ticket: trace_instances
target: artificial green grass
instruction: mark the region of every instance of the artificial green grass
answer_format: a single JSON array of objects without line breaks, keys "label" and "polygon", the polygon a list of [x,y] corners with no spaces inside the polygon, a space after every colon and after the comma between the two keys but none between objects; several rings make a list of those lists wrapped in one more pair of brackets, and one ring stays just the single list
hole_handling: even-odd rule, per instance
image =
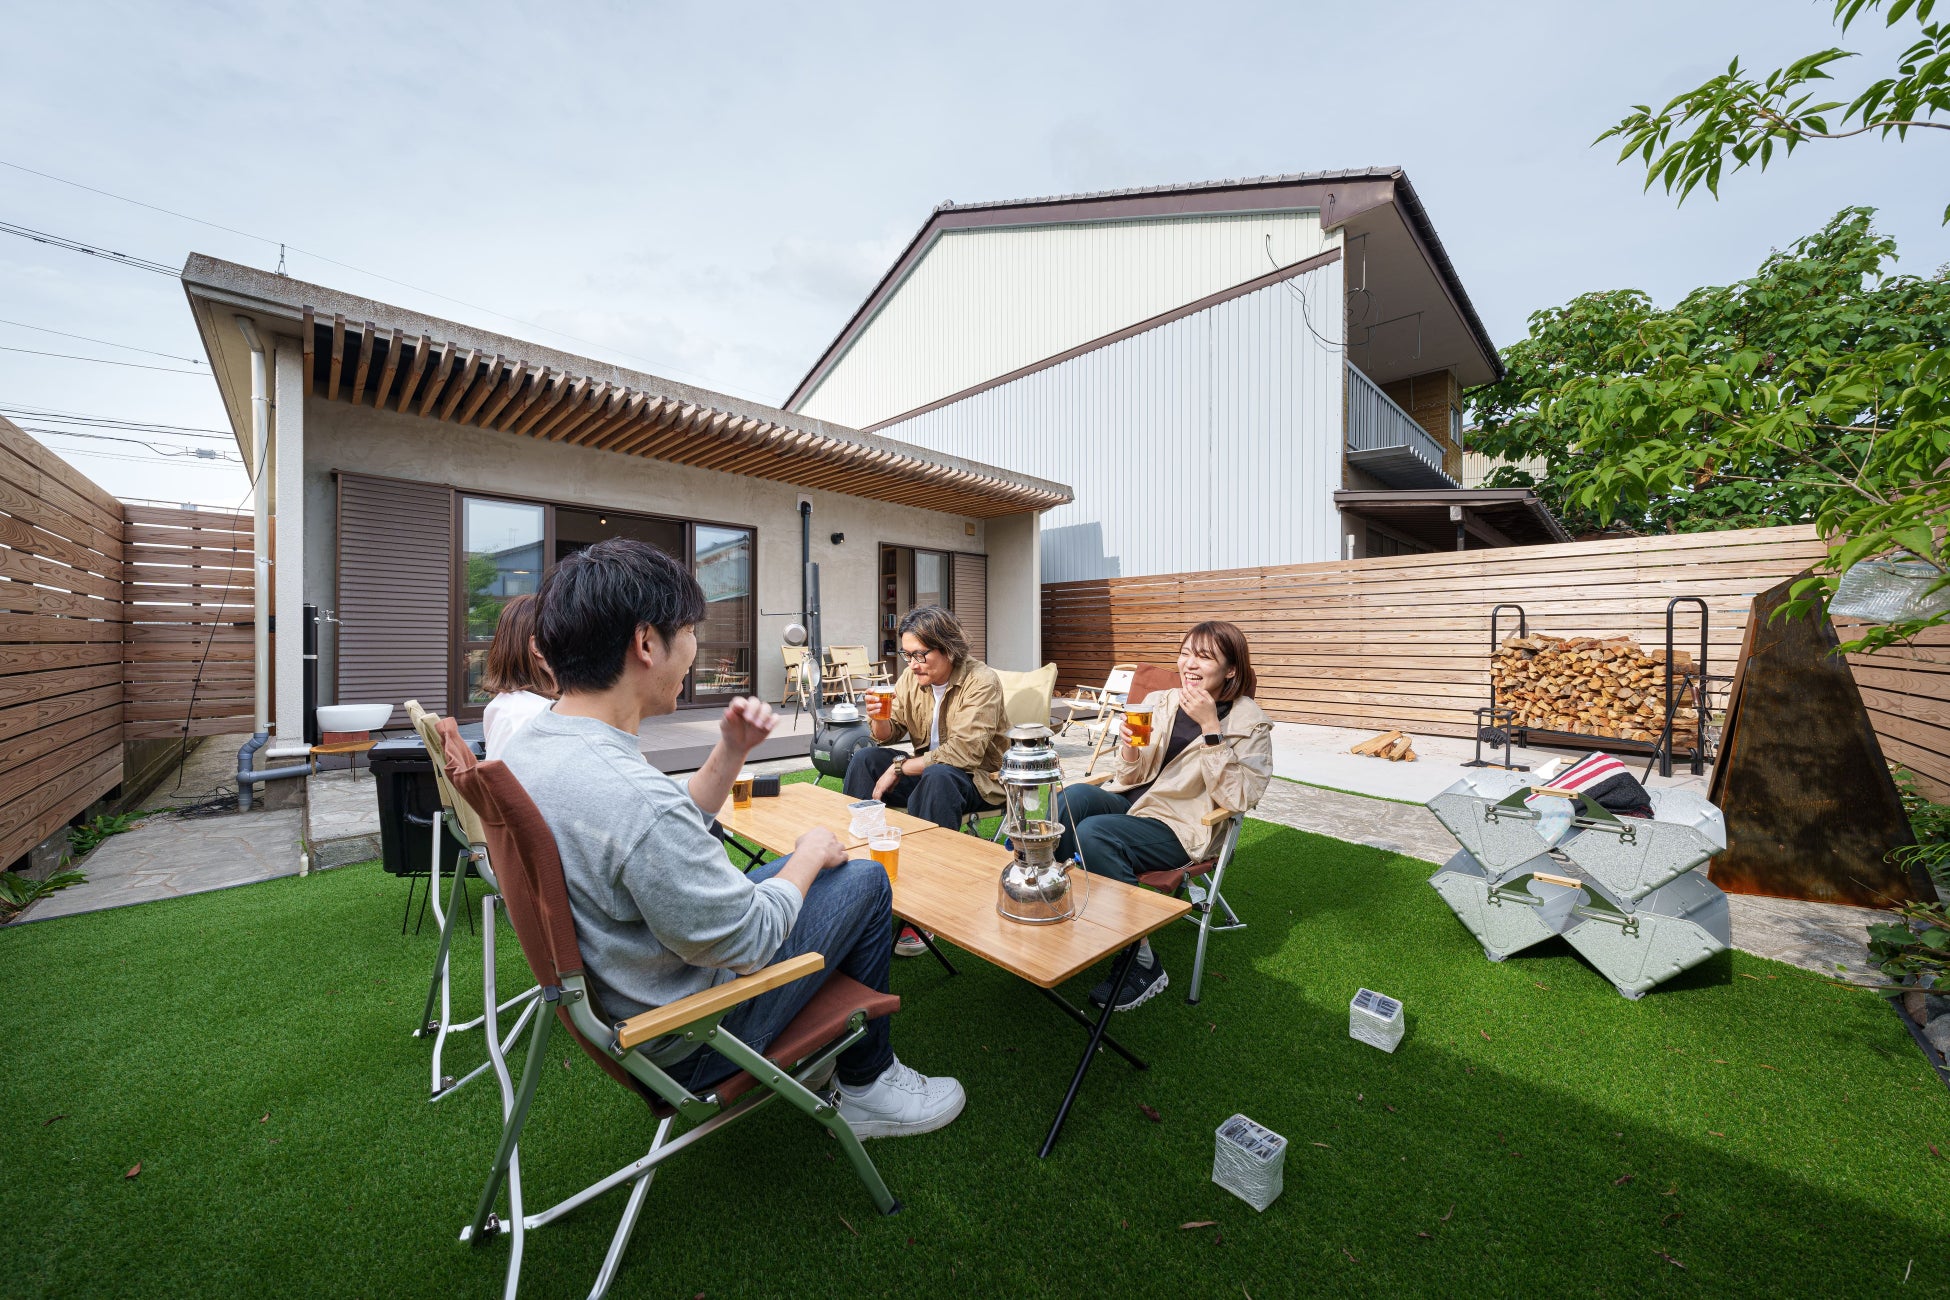
[{"label": "artificial green grass", "polygon": [[[1427,885],[1428,863],[1251,822],[1228,890],[1249,929],[1213,937],[1203,1003],[1185,1005],[1193,929],[1177,925],[1157,943],[1174,987],[1113,1027],[1153,1068],[1141,1074],[1103,1053],[1051,1159],[1034,1154],[1082,1047],[1082,1034],[1024,985],[967,955],[954,979],[927,957],[895,962],[896,1048],[917,1067],[962,1078],[969,1109],[940,1134],[868,1145],[905,1210],[884,1220],[820,1130],[777,1105],[672,1160],[658,1176],[614,1296],[1063,1295],[1829,1295],[1950,1290],[1950,1160],[1950,1099],[1880,999],[1735,953],[1630,1003],[1562,946],[1494,966]],[[498,1129],[497,1097],[486,1078],[436,1106],[426,1102],[429,1045],[410,1036],[437,936],[398,934],[404,885],[371,865],[0,931],[0,974],[9,995],[0,1031],[0,1176],[11,1218],[0,1252],[0,1290],[9,1295],[494,1295],[508,1244],[460,1245]],[[522,1154],[531,1212],[641,1154],[651,1135],[646,1110],[558,1036]],[[524,1294],[581,1295],[593,1278],[622,1202],[615,1193],[528,1237]],[[1214,1128],[1239,1111],[1289,1137],[1284,1196],[1260,1215],[1210,1183]],[[1410,1032],[1392,1057],[1347,1038],[1346,1003],[1362,984],[1404,1000]],[[456,967],[462,1008],[478,999],[479,941],[461,934]],[[503,925],[503,989],[517,989],[524,970]],[[466,1035],[449,1047],[456,1074],[481,1058]]]}]

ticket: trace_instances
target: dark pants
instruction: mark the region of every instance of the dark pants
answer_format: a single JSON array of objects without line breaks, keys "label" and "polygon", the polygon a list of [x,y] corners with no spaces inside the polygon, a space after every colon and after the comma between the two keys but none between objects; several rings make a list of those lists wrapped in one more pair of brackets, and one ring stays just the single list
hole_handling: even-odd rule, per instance
[{"label": "dark pants", "polygon": [[[723,1028],[762,1054],[812,998],[832,972],[839,971],[871,989],[886,993],[891,955],[891,888],[884,868],[864,858],[820,874],[812,884],[791,931],[771,959],[773,963],[813,951],[826,956],[825,969],[737,1005],[721,1021]],[[871,1083],[893,1062],[889,1017],[868,1020],[864,1036],[836,1058],[839,1081],[855,1087]],[[706,1047],[670,1068],[672,1078],[697,1092],[737,1072],[737,1065]],[[747,873],[754,883],[775,875],[789,859],[782,857]]]},{"label": "dark pants", "polygon": [[[903,808],[914,816],[951,830],[959,828],[963,814],[979,811],[987,806],[969,773],[940,763],[927,767],[919,777],[900,775],[882,798],[891,806]],[[891,765],[908,757],[898,751],[881,747],[870,747],[856,751],[849,762],[842,786],[846,795],[854,800],[871,799],[877,782]]]},{"label": "dark pants", "polygon": [[1059,818],[1065,829],[1056,851],[1059,860],[1076,855],[1080,847],[1086,869],[1133,885],[1142,873],[1175,869],[1188,863],[1189,857],[1172,830],[1162,822],[1146,817],[1129,815],[1130,799],[1095,786],[1065,786],[1058,800]]}]

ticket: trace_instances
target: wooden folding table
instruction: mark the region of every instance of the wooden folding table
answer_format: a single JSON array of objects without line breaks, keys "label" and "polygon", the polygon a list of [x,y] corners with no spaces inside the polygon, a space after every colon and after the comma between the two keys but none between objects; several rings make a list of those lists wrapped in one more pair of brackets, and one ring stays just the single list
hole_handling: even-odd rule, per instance
[{"label": "wooden folding table", "polygon": [[[1000,874],[1012,857],[1010,850],[980,838],[938,827],[889,810],[888,819],[904,829],[891,911],[907,923],[945,939],[1032,984],[1091,1035],[1039,1154],[1045,1157],[1051,1152],[1098,1048],[1107,1045],[1139,1070],[1148,1066],[1105,1031],[1113,1008],[1108,1002],[1094,1021],[1056,992],[1057,987],[1104,958],[1116,954],[1111,988],[1119,989],[1143,939],[1190,911],[1189,902],[1096,875],[1080,886],[1088,891],[1083,916],[1051,924],[1028,924],[1001,917],[996,908]],[[785,785],[779,798],[755,800],[751,809],[721,812],[720,824],[774,852],[788,852],[800,833],[818,824],[832,827],[851,848],[864,841],[845,834],[850,799],[837,792],[808,784]]]}]

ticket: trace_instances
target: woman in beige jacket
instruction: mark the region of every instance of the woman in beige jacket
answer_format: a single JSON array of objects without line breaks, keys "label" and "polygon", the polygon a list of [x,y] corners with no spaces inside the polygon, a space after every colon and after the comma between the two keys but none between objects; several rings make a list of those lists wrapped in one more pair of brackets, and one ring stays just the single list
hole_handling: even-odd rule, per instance
[{"label": "woman in beige jacket", "polygon": [[[1079,856],[1089,871],[1133,884],[1144,873],[1174,869],[1205,857],[1218,828],[1204,825],[1204,818],[1216,808],[1249,812],[1264,792],[1272,774],[1271,722],[1251,697],[1257,685],[1244,632],[1231,622],[1207,621],[1190,629],[1176,659],[1182,686],[1146,697],[1153,708],[1151,743],[1133,749],[1121,717],[1117,724],[1117,767],[1106,785],[1066,787],[1059,802],[1059,818],[1066,828],[1057,856]],[[1146,941],[1114,1001],[1116,1010],[1130,1010],[1168,987],[1168,977]],[[1112,997],[1108,978],[1089,994],[1099,1006]]]}]

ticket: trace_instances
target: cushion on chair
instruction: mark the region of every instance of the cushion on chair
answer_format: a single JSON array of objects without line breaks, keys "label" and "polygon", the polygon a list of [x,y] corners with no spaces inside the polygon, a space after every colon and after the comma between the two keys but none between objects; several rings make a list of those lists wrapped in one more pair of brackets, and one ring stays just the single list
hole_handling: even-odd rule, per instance
[{"label": "cushion on chair", "polygon": [[1128,698],[1133,701],[1140,702],[1157,692],[1179,688],[1182,683],[1176,671],[1145,664],[1135,668]]},{"label": "cushion on chair", "polygon": [[1217,867],[1216,859],[1204,859],[1179,868],[1139,874],[1138,880],[1139,884],[1168,893],[1175,893],[1187,876],[1207,875]]},{"label": "cushion on chair", "polygon": [[[813,997],[764,1052],[766,1059],[790,1068],[831,1043],[845,1032],[849,1018],[857,1010],[864,1010],[869,1020],[893,1014],[901,1008],[898,995],[878,993],[835,970]],[[755,1078],[742,1070],[713,1086],[721,1102],[727,1104],[756,1085]]]},{"label": "cushion on chair", "polygon": [[1057,664],[1049,663],[1028,673],[995,670],[1004,700],[1005,719],[1009,726],[1028,725],[1049,725],[1052,701],[1057,674]]}]

